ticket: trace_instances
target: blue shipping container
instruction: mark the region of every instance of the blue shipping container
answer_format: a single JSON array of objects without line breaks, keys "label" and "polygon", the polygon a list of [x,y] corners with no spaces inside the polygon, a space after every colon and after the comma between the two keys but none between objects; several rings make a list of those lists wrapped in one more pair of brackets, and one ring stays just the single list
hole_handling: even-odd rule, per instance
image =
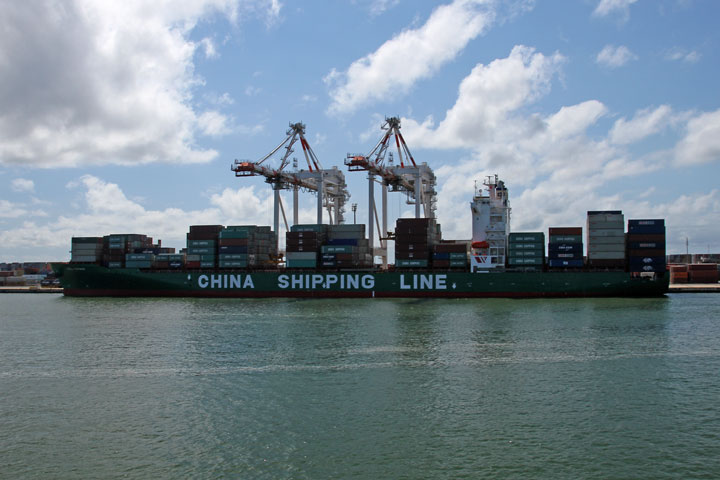
[{"label": "blue shipping container", "polygon": [[551,267],[559,267],[578,268],[583,267],[583,260],[579,259],[566,260],[556,259],[549,259],[547,264]]}]

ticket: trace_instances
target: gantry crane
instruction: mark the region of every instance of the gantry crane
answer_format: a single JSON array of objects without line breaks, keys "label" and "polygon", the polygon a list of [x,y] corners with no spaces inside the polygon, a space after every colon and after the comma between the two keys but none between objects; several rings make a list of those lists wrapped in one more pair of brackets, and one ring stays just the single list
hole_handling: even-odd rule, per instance
[{"label": "gantry crane", "polygon": [[[388,117],[381,127],[386,132],[368,155],[348,154],[345,163],[350,171],[368,171],[369,188],[368,193],[369,202],[368,215],[369,244],[372,251],[383,257],[383,267],[387,267],[387,242],[388,237],[387,220],[387,190],[404,192],[408,196],[407,204],[415,204],[415,218],[421,218],[421,205],[425,217],[434,217],[436,205],[436,178],[431,168],[425,163],[417,165],[400,131],[400,119],[396,117]],[[378,217],[375,205],[374,187],[377,175],[382,185],[382,231],[378,225],[380,244],[380,249],[374,249],[374,227]],[[393,164],[393,153],[388,151],[391,145],[390,137],[395,137],[399,165]]]},{"label": "gantry crane", "polygon": [[[293,190],[293,224],[298,224],[298,190],[305,190],[317,193],[317,224],[323,224],[323,208],[327,208],[329,223],[339,224],[343,221],[344,207],[345,203],[350,199],[343,172],[336,167],[329,169],[324,169],[304,136],[305,132],[305,124],[299,123],[290,123],[286,138],[272,151],[257,161],[241,160],[236,159],[231,168],[236,177],[255,176],[265,176],[265,182],[272,186],[274,193],[274,229],[277,235],[279,228],[279,219],[281,207],[286,230],[288,226],[280,195],[281,190]],[[290,164],[290,156],[294,152],[293,146],[299,139],[307,165],[307,170],[285,171],[286,167]],[[268,167],[262,164],[274,155],[284,146],[285,152],[280,159],[279,166],[275,168]]]}]

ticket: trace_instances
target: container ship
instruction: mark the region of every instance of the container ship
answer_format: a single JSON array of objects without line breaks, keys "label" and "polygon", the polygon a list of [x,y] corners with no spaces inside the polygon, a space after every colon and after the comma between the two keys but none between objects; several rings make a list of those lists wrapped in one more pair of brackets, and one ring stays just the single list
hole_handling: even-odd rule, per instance
[{"label": "container ship", "polygon": [[[114,234],[101,237],[72,237],[71,262],[52,264],[67,296],[164,297],[230,297],[249,298],[274,297],[326,298],[337,297],[431,297],[454,298],[498,297],[528,298],[541,297],[660,297],[668,291],[670,275],[666,272],[665,223],[662,219],[629,219],[626,226],[623,213],[617,210],[588,211],[586,226],[553,226],[546,232],[511,232],[508,188],[496,175],[486,179],[471,201],[472,240],[444,240],[440,225],[433,216],[397,219],[394,232],[388,232],[384,242],[394,241],[394,263],[388,263],[386,246],[373,248],[372,219],[367,237],[365,224],[343,223],[337,215],[335,224],[293,224],[285,234],[285,252],[279,251],[277,209],[274,227],[253,225],[190,225],[185,248],[177,252],[142,234]],[[351,157],[355,165],[363,165],[357,156]],[[418,183],[409,185],[419,193]],[[383,263],[375,264],[382,255]]]}]

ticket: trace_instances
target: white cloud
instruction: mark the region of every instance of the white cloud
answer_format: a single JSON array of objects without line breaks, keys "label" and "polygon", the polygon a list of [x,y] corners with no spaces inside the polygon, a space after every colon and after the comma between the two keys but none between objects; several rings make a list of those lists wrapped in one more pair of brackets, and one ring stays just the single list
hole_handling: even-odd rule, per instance
[{"label": "white cloud", "polygon": [[418,28],[405,30],[383,44],[374,52],[352,63],[346,72],[331,71],[324,80],[330,87],[331,104],[328,110],[332,115],[350,112],[367,103],[386,99],[395,94],[407,92],[418,80],[429,77],[443,65],[457,56],[471,40],[478,36],[487,28],[494,18],[491,2],[483,0],[455,0],[452,4],[441,6],[435,9],[425,24]]},{"label": "white cloud", "polygon": [[200,81],[194,73],[193,56],[199,46],[188,39],[190,33],[199,20],[218,12],[235,21],[241,8],[277,15],[281,6],[278,2],[252,1],[239,4],[238,0],[205,0],[150,4],[141,0],[114,2],[83,0],[62,2],[40,0],[31,2],[1,2],[0,10],[0,163],[50,167],[95,164],[139,164],[151,162],[206,162],[216,157],[217,151],[197,147],[194,137],[200,117],[192,108],[192,88]]},{"label": "white cloud", "polygon": [[611,45],[606,45],[598,54],[595,62],[602,66],[610,68],[616,68],[624,65],[632,60],[636,60],[638,57],[634,54],[625,46],[620,46],[616,47]]},{"label": "white cloud", "polygon": [[[185,244],[185,235],[190,225],[207,224],[239,225],[244,224],[272,225],[272,190],[264,184],[257,192],[255,186],[248,186],[235,189],[226,188],[209,196],[209,203],[203,208],[195,210],[183,210],[178,208],[148,209],[139,202],[128,198],[120,186],[91,175],[85,175],[67,185],[68,189],[82,189],[82,200],[77,214],[66,214],[44,223],[28,220],[12,228],[0,230],[0,243],[4,247],[0,252],[0,261],[24,260],[13,252],[26,252],[27,260],[50,260],[47,258],[37,258],[35,252],[42,251],[57,256],[51,260],[69,260],[64,257],[69,249],[72,236],[97,236],[127,232],[147,234],[155,239],[162,239],[164,246],[182,248]],[[0,218],[19,218],[40,213],[30,211],[22,205],[0,199]],[[301,193],[300,222],[311,223],[315,221],[315,197]],[[286,212],[291,216],[291,200],[285,198]]]},{"label": "white cloud", "polygon": [[638,0],[600,0],[596,8],[593,13],[593,15],[603,17],[612,14],[617,14],[622,21],[627,21],[630,15],[629,10],[631,5]]},{"label": "white cloud", "polygon": [[636,142],[659,132],[673,121],[673,113],[671,107],[667,105],[662,105],[653,110],[647,109],[638,111],[632,119],[628,121],[624,118],[617,120],[611,129],[609,137],[611,142],[618,144],[628,144]]},{"label": "white cloud", "polygon": [[19,205],[9,201],[0,198],[0,218],[18,218],[24,216],[28,212]]},{"label": "white cloud", "polygon": [[403,119],[405,135],[409,143],[415,146],[438,148],[475,147],[481,142],[513,129],[513,134],[527,133],[539,128],[546,128],[534,118],[511,118],[512,114],[521,107],[534,101],[549,90],[552,78],[564,61],[563,57],[558,53],[548,56],[536,52],[531,48],[523,46],[515,46],[507,58],[495,60],[488,65],[478,64],[461,83],[457,99],[454,106],[446,112],[445,118],[435,129],[432,117],[420,124],[412,119]]},{"label": "white cloud", "polygon": [[687,124],[686,136],[679,142],[676,148],[676,160],[679,165],[686,165],[703,164],[720,161],[720,109],[713,112],[703,113],[689,120]]},{"label": "white cloud", "polygon": [[11,184],[11,190],[18,192],[33,192],[35,187],[34,182],[28,179],[19,178],[13,180]]},{"label": "white cloud", "polygon": [[383,14],[386,11],[394,7],[399,4],[400,0],[372,0],[370,7],[370,13],[375,16]]},{"label": "white cloud", "polygon": [[699,62],[702,56],[699,52],[695,51],[688,51],[682,48],[678,47],[674,47],[667,52],[665,56],[666,59],[672,61],[682,61],[688,63],[695,63]]},{"label": "white cloud", "polygon": [[234,130],[228,125],[229,120],[227,116],[216,111],[206,111],[198,117],[198,126],[202,133],[206,135],[215,137],[224,135],[229,133]]},{"label": "white cloud", "polygon": [[212,39],[208,37],[206,37],[199,42],[203,49],[206,58],[211,59],[218,58],[219,56],[214,43]]}]

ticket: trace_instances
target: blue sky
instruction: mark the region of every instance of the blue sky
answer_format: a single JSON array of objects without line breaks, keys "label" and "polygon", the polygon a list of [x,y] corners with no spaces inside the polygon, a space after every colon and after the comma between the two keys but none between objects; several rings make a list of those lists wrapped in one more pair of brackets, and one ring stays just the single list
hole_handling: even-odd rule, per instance
[{"label": "blue sky", "polygon": [[[470,203],[475,181],[497,172],[510,188],[513,231],[544,230],[552,226],[584,225],[586,210],[621,209],[628,218],[666,218],[669,252],[684,252],[687,237],[692,252],[720,251],[720,124],[718,3],[712,0],[447,1],[369,0],[295,2],[275,0],[203,0],[102,2],[40,0],[32,2],[3,2],[0,11],[0,261],[68,260],[71,236],[145,232],[169,246],[182,247],[189,224],[272,224],[271,190],[260,178],[235,178],[229,168],[234,159],[259,159],[284,139],[288,123],[303,121],[309,141],[324,167],[342,166],[347,152],[368,152],[380,137],[384,116],[400,116],[403,134],[416,160],[430,164],[438,177],[438,216],[445,238],[470,238]],[[365,174],[345,171],[352,203],[358,203],[358,222],[367,220],[367,187]],[[389,195],[390,215],[409,215],[414,211],[399,193]],[[301,193],[301,221],[315,221],[315,196]]]}]

